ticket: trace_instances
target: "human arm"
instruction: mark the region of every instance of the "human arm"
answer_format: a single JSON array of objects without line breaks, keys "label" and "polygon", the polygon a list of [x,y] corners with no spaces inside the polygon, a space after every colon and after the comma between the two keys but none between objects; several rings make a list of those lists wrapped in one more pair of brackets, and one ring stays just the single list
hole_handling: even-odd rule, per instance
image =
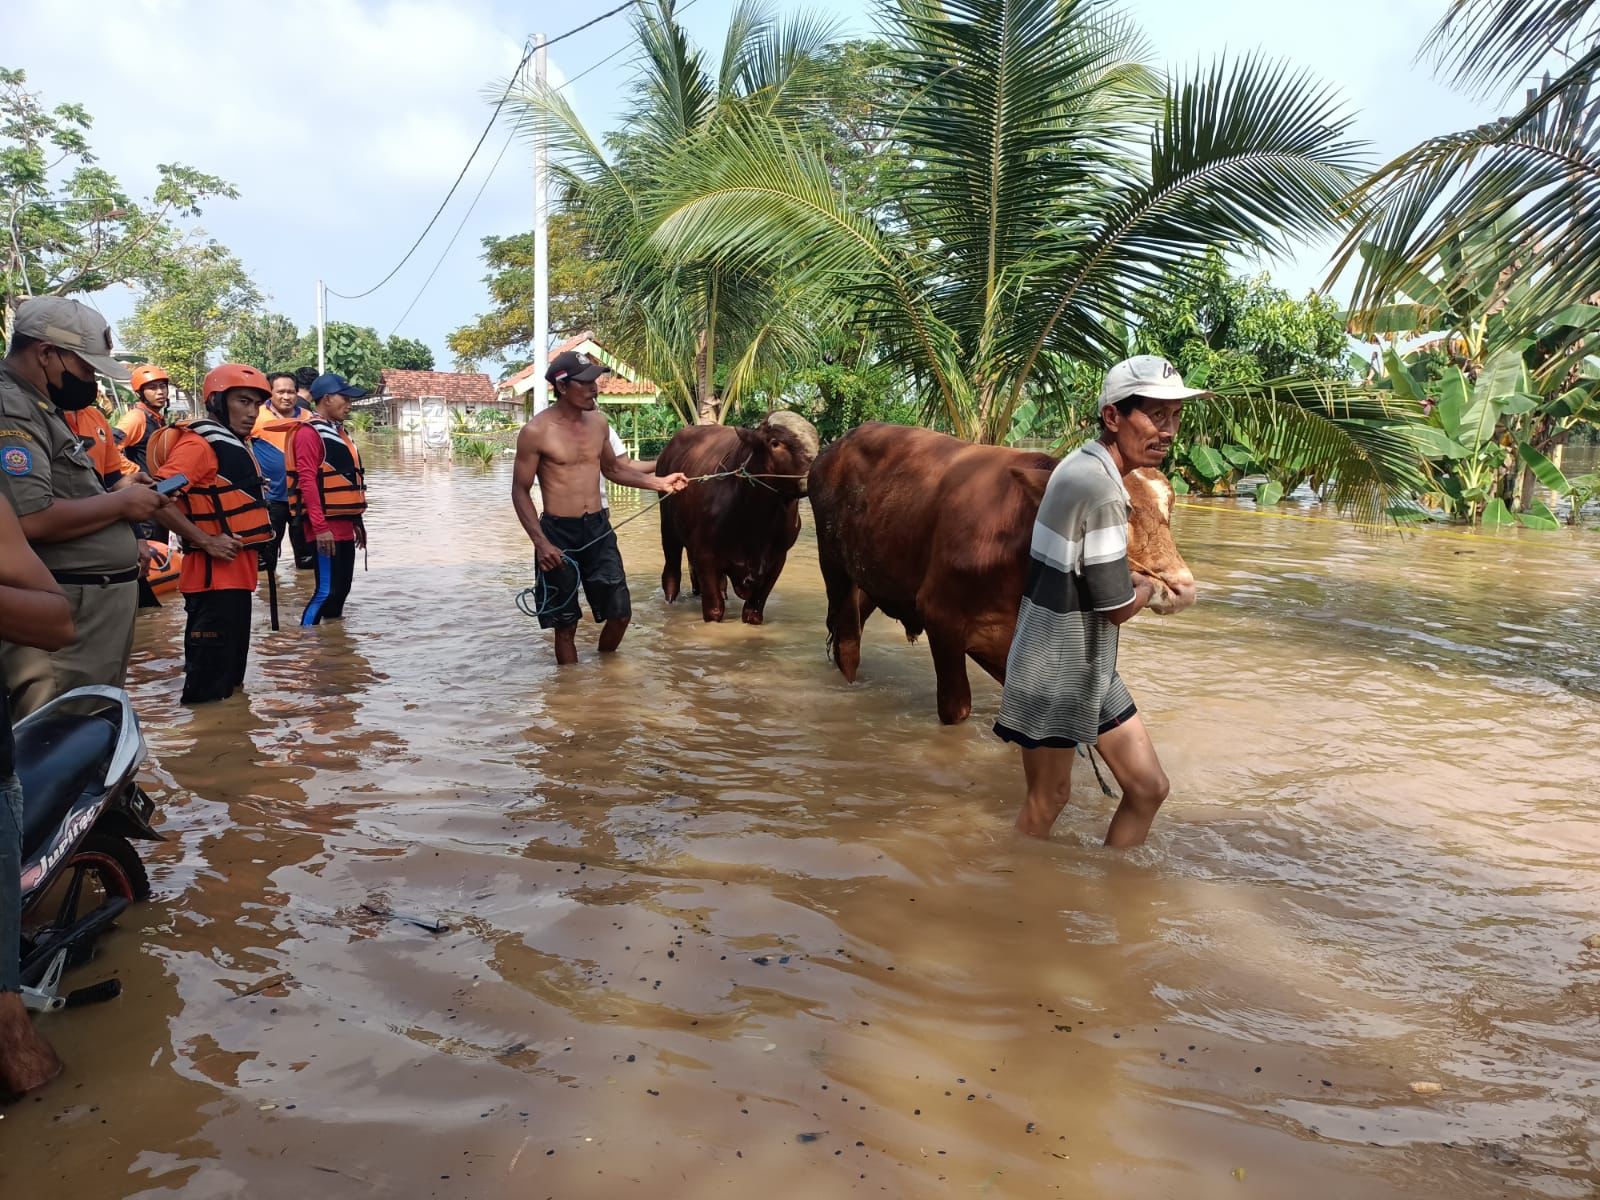
[{"label": "human arm", "polygon": [[[208,485],[216,476],[215,455],[198,435],[187,433],[180,437],[155,472],[157,477],[163,480],[182,475],[192,484]],[[233,537],[205,533],[198,528],[177,505],[171,505],[155,514],[155,521],[213,559],[231,562],[243,547],[243,543]]]},{"label": "human arm", "polygon": [[291,451],[294,457],[299,492],[309,528],[319,554],[326,556],[333,555],[335,538],[327,520],[318,483],[325,454],[318,431],[307,423],[292,432]]},{"label": "human arm", "polygon": [[134,485],[93,497],[73,500],[55,499],[46,507],[19,518],[27,541],[44,544],[58,543],[84,537],[116,523],[154,519],[157,513],[170,506],[170,501],[149,487]]},{"label": "human arm", "polygon": [[0,497],[0,639],[51,651],[57,650],[69,644],[75,636],[70,604],[48,571],[28,544],[20,522],[8,502]]},{"label": "human arm", "polygon": [[1092,506],[1084,517],[1082,526],[1077,532],[1081,547],[1081,574],[1091,608],[1112,624],[1120,626],[1148,605],[1154,590],[1148,576],[1133,573],[1128,556],[1128,511],[1126,501],[1119,494]]},{"label": "human arm", "polygon": [[553,570],[561,564],[561,552],[544,535],[531,491],[537,477],[541,455],[540,434],[534,423],[530,421],[519,433],[513,470],[512,491],[513,509],[534,547],[539,568],[548,571]]},{"label": "human arm", "polygon": [[[688,478],[679,471],[662,477],[641,468],[647,464],[635,464],[616,454],[608,440],[601,450],[601,470],[606,479],[623,485],[670,495],[682,490],[690,484]],[[648,466],[655,466],[652,461]]]}]

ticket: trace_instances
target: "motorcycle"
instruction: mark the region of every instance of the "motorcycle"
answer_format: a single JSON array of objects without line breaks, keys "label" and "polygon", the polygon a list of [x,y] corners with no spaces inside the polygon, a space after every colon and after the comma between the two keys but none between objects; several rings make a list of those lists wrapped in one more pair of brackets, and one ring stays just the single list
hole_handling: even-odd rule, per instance
[{"label": "motorcycle", "polygon": [[120,981],[114,978],[63,995],[60,982],[65,969],[89,961],[96,941],[131,904],[151,894],[147,873],[132,842],[164,840],[150,825],[155,805],[135,779],[148,751],[140,727],[124,690],[92,685],[64,693],[17,723],[14,729],[16,771],[23,788],[21,904],[22,920],[21,970],[24,1004],[36,1010],[51,1011],[110,999],[120,994]]}]

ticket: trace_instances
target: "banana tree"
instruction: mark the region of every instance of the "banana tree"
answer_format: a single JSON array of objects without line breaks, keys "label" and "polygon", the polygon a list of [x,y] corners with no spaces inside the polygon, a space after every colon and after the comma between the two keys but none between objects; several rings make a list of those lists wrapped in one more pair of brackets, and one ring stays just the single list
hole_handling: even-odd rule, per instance
[{"label": "banana tree", "polygon": [[1559,466],[1530,445],[1523,443],[1518,446],[1519,456],[1543,486],[1570,504],[1566,523],[1576,526],[1585,505],[1600,494],[1600,470],[1572,479],[1563,473]]}]

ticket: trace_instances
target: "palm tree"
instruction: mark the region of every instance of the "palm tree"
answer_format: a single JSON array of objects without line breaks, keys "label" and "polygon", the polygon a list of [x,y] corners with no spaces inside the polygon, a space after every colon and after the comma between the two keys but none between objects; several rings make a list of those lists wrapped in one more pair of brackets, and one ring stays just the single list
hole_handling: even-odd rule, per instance
[{"label": "palm tree", "polygon": [[888,202],[867,210],[841,194],[822,154],[777,124],[736,121],[706,131],[662,173],[671,195],[653,242],[669,255],[717,263],[730,269],[781,268],[846,291],[887,352],[919,385],[931,420],[970,440],[1001,441],[1029,392],[1055,388],[1058,361],[1108,365],[1118,343],[1115,328],[1160,306],[1159,284],[1168,271],[1199,260],[1211,245],[1278,250],[1292,237],[1332,229],[1334,205],[1356,181],[1360,154],[1333,94],[1303,75],[1253,57],[1196,71],[1191,77],[1166,83],[1147,66],[1144,42],[1127,19],[1093,0],[901,0],[884,8],[901,93],[909,97],[896,121],[912,167],[888,182]]},{"label": "palm tree", "polygon": [[666,187],[663,172],[705,139],[734,122],[765,122],[797,132],[821,54],[833,36],[829,24],[805,16],[781,24],[759,0],[741,0],[732,15],[719,63],[711,64],[676,21],[674,0],[642,6],[634,25],[641,49],[633,106],[621,132],[603,140],[590,134],[560,91],[523,84],[513,90],[505,107],[527,132],[549,136],[566,204],[581,212],[607,264],[607,281],[619,309],[615,350],[655,380],[686,422],[719,422],[753,388],[806,360],[817,329],[838,317],[839,298],[833,291],[805,285],[795,274],[748,265],[735,270],[701,257],[664,254],[651,240]]},{"label": "palm tree", "polygon": [[[1524,325],[1600,294],[1600,123],[1595,84],[1600,71],[1600,0],[1455,0],[1424,46],[1457,84],[1486,92],[1502,88],[1507,95],[1552,53],[1568,63],[1558,75],[1545,74],[1518,112],[1472,129],[1431,138],[1388,162],[1347,199],[1347,210],[1359,220],[1335,259],[1334,276],[1361,255],[1352,309],[1373,311],[1420,273],[1447,271],[1490,279],[1514,273],[1518,287],[1513,324]],[[1453,247],[1470,250],[1469,260],[1452,268],[1447,258]]]}]

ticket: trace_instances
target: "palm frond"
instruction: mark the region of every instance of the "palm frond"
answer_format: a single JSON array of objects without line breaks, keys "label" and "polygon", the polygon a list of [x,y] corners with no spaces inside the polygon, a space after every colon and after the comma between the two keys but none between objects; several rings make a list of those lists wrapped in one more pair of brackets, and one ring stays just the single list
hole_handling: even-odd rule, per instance
[{"label": "palm frond", "polygon": [[1593,45],[1600,30],[1600,5],[1594,0],[1454,0],[1426,40],[1420,54],[1433,56],[1440,67],[1450,73],[1458,85],[1488,91],[1499,85],[1512,89],[1554,52],[1567,52],[1574,43]]},{"label": "palm frond", "polygon": [[1525,313],[1552,312],[1600,292],[1600,146],[1599,111],[1587,83],[1569,90],[1535,119],[1501,120],[1427,141],[1392,160],[1347,199],[1347,210],[1361,221],[1334,258],[1335,275],[1359,252],[1363,253],[1352,305],[1357,310],[1381,303],[1410,274],[1439,258],[1454,242],[1465,248],[1465,269],[1490,276],[1510,269],[1517,274],[1519,305]]},{"label": "palm frond", "polygon": [[1053,260],[1044,258],[1028,292],[1036,307],[1020,325],[1030,340],[1010,378],[1012,410],[1046,350],[1104,365],[1108,322],[1148,314],[1161,302],[1156,290],[1168,272],[1198,260],[1213,245],[1282,251],[1292,235],[1311,236],[1339,228],[1334,206],[1352,187],[1362,164],[1362,144],[1347,137],[1351,121],[1333,90],[1283,66],[1252,56],[1230,64],[1221,60],[1193,77],[1169,84],[1164,120],[1151,138],[1149,174],[1117,180],[1094,228],[1066,232]]},{"label": "palm frond", "polygon": [[1184,434],[1191,439],[1210,437],[1221,441],[1240,435],[1261,454],[1281,463],[1297,462],[1310,471],[1327,501],[1367,524],[1380,523],[1388,509],[1423,486],[1415,429],[1423,424],[1423,413],[1417,404],[1393,393],[1362,388],[1338,381],[1287,378],[1248,388],[1224,389],[1196,405],[1184,416]]}]

